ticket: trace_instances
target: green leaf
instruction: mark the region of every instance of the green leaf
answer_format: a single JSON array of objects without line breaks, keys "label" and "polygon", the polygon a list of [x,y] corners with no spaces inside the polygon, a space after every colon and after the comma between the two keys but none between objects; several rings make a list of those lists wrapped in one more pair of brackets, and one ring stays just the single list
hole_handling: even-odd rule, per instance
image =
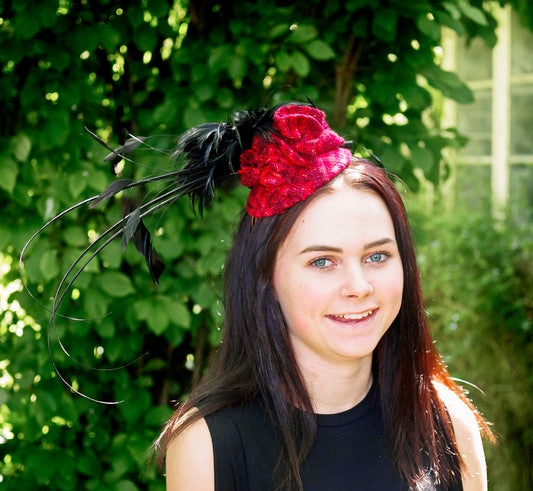
[{"label": "green leaf", "polygon": [[103,338],[110,338],[114,336],[116,332],[115,326],[113,322],[107,319],[95,323],[95,329],[98,334]]},{"label": "green leaf", "polygon": [[232,80],[240,80],[244,78],[247,72],[248,68],[248,64],[247,59],[241,56],[235,55],[230,58],[228,66],[228,74]]},{"label": "green leaf", "polygon": [[149,426],[159,428],[171,417],[173,413],[172,409],[165,406],[155,406],[150,409],[146,414],[144,418],[145,423]]},{"label": "green leaf", "polygon": [[201,102],[205,102],[213,98],[215,91],[215,86],[207,81],[196,84],[194,88],[196,96]]},{"label": "green leaf", "polygon": [[169,316],[171,321],[175,324],[185,329],[189,329],[191,324],[191,314],[187,306],[175,299],[168,297],[163,297],[163,301],[164,307]]},{"label": "green leaf", "polygon": [[425,174],[429,174],[433,169],[435,162],[434,157],[432,152],[426,148],[418,146],[415,146],[410,149],[412,162],[414,166],[419,168],[423,170]]},{"label": "green leaf", "polygon": [[89,451],[85,451],[80,453],[76,460],[76,467],[79,472],[85,475],[90,476],[94,476],[101,475],[102,466],[101,466],[100,459],[96,456],[94,452]]},{"label": "green leaf", "polygon": [[292,63],[292,58],[290,54],[285,51],[279,51],[275,57],[275,64],[278,69],[282,72],[286,73],[287,72],[291,69]]},{"label": "green leaf", "polygon": [[404,158],[397,149],[390,145],[385,145],[378,149],[377,154],[380,159],[384,164],[385,168],[395,173],[400,174],[404,166],[405,162]]},{"label": "green leaf", "polygon": [[393,42],[397,35],[398,18],[399,14],[398,10],[381,7],[374,12],[374,16],[372,24],[372,33],[379,39],[388,42]]},{"label": "green leaf", "polygon": [[286,24],[280,24],[273,27],[270,32],[270,37],[271,39],[275,39],[275,38],[288,33],[289,32],[289,24],[284,23]]},{"label": "green leaf", "polygon": [[138,487],[130,480],[122,480],[114,484],[114,490],[117,491],[138,491]]},{"label": "green leaf", "polygon": [[170,321],[169,314],[160,304],[150,305],[150,311],[149,315],[147,319],[147,323],[149,328],[154,334],[159,335],[166,331]]},{"label": "green leaf", "polygon": [[458,6],[465,16],[474,22],[480,25],[484,26],[488,26],[488,21],[486,16],[484,12],[480,9],[476,7],[465,1],[463,2],[459,2]]},{"label": "green leaf", "polygon": [[42,253],[39,266],[43,278],[47,281],[49,281],[59,276],[59,266],[58,255],[57,251],[53,250],[47,250]]},{"label": "green leaf", "polygon": [[10,194],[12,194],[17,180],[17,176],[19,172],[18,166],[16,162],[11,158],[7,157],[0,160],[0,172],[2,176],[0,180],[0,187],[6,191]]},{"label": "green leaf", "polygon": [[121,34],[110,25],[108,24],[100,24],[100,33],[99,40],[103,48],[108,51],[114,51],[121,42]]},{"label": "green leaf", "polygon": [[[69,53],[67,51],[60,49],[53,49],[48,53],[48,57],[52,65],[57,71],[61,72],[68,68],[70,64],[71,60]],[[63,92],[61,90],[61,95]]]},{"label": "green leaf", "polygon": [[68,188],[73,198],[78,198],[85,189],[87,185],[87,178],[81,173],[76,173],[68,176]]},{"label": "green leaf", "polygon": [[420,31],[425,34],[432,39],[438,42],[441,38],[441,26],[432,20],[427,17],[427,15],[421,15],[417,21],[417,26]]},{"label": "green leaf", "polygon": [[13,21],[13,25],[18,38],[25,40],[32,39],[36,35],[40,28],[39,17],[35,15],[32,8],[26,8],[20,12],[14,17]]},{"label": "green leaf", "polygon": [[140,6],[136,5],[129,4],[127,9],[125,9],[125,14],[129,22],[134,29],[136,29],[144,22],[143,15],[143,10]]},{"label": "green leaf", "polygon": [[[226,109],[230,109],[234,108],[235,98],[232,90],[227,87],[224,87],[219,90],[217,90],[216,95],[216,101],[218,105],[222,108]],[[205,120],[201,122],[205,122]]]},{"label": "green leaf", "polygon": [[463,36],[465,34],[466,30],[464,25],[461,21],[456,19],[451,15],[446,12],[442,11],[435,12],[435,21],[442,26],[448,27],[456,32],[459,36]]},{"label": "green leaf", "polygon": [[32,145],[31,141],[29,137],[23,133],[19,133],[11,139],[12,151],[13,155],[18,162],[27,162],[31,149]]},{"label": "green leaf", "polygon": [[307,43],[317,37],[318,31],[316,27],[312,25],[298,25],[292,29],[288,40],[296,44],[302,44]]},{"label": "green leaf", "polygon": [[304,47],[308,54],[313,58],[317,60],[322,61],[331,59],[335,58],[335,53],[329,45],[323,41],[319,40],[315,40],[310,43]]},{"label": "green leaf", "polygon": [[422,110],[430,106],[432,102],[431,94],[425,89],[421,87],[415,83],[401,87],[401,93],[410,109]]},{"label": "green leaf", "polygon": [[232,54],[232,48],[228,45],[222,45],[215,48],[211,50],[208,60],[208,65],[212,73],[217,73],[223,70],[226,66],[227,60]]},{"label": "green leaf", "polygon": [[97,282],[102,291],[112,297],[116,297],[118,298],[127,296],[135,292],[131,281],[125,274],[118,272],[104,272],[97,278]]},{"label": "green leaf", "polygon": [[108,312],[109,296],[103,294],[96,290],[92,290],[82,294],[84,306],[88,319],[99,319],[105,316]]},{"label": "green leaf", "polygon": [[154,29],[147,23],[143,23],[136,31],[134,38],[136,44],[141,51],[148,51],[152,52],[156,48],[157,42],[157,35]]},{"label": "green leaf", "polygon": [[148,9],[156,18],[161,18],[167,15],[169,8],[169,3],[164,0],[148,0]]},{"label": "green leaf", "polygon": [[63,230],[62,236],[65,241],[69,246],[78,247],[83,247],[88,245],[88,239],[86,230],[80,226],[70,226]]},{"label": "green leaf", "polygon": [[[142,417],[151,406],[151,401],[150,392],[143,390],[134,395],[132,398],[119,405],[119,410],[126,420],[131,423],[141,420]],[[118,446],[121,439],[119,434],[115,439],[116,443]]]},{"label": "green leaf", "polygon": [[436,66],[432,66],[421,71],[421,74],[425,76],[430,85],[440,90],[444,95],[453,99],[460,103],[467,104],[473,102],[474,98],[473,94],[469,87],[464,83],[462,82],[457,74],[453,72],[445,71]]},{"label": "green leaf", "polygon": [[292,66],[295,72],[301,77],[305,77],[309,74],[311,67],[309,60],[304,54],[296,50],[292,55]]},{"label": "green leaf", "polygon": [[443,7],[447,10],[454,20],[459,20],[461,17],[461,12],[457,6],[457,5],[451,2],[443,2]]},{"label": "green leaf", "polygon": [[86,50],[90,53],[94,53],[99,44],[99,31],[104,29],[105,26],[99,26],[98,30],[96,28],[83,25],[79,25],[76,29],[71,30],[66,40],[75,54],[80,54]]}]

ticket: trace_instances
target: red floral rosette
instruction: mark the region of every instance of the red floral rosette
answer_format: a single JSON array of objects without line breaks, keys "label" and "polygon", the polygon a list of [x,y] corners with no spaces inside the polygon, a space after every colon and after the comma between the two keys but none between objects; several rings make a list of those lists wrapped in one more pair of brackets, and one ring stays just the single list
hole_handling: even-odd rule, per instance
[{"label": "red floral rosette", "polygon": [[265,217],[282,213],[296,203],[305,199],[347,167],[353,155],[349,149],[341,147],[346,141],[332,130],[326,122],[324,112],[313,107],[296,105],[286,105],[277,110],[273,116],[273,131],[267,139],[259,135],[254,136],[251,148],[242,153],[239,173],[243,184],[251,189],[246,206],[248,213],[255,217]]}]

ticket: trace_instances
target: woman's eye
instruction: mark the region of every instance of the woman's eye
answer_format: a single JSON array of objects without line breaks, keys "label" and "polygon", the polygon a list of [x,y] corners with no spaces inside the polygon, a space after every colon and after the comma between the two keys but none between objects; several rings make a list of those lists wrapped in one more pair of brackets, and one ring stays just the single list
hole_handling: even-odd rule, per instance
[{"label": "woman's eye", "polygon": [[312,265],[317,268],[324,268],[330,265],[331,263],[332,262],[328,259],[326,258],[319,258],[312,261]]},{"label": "woman's eye", "polygon": [[368,262],[373,263],[379,263],[385,261],[387,257],[387,254],[383,253],[372,253],[368,258]]}]

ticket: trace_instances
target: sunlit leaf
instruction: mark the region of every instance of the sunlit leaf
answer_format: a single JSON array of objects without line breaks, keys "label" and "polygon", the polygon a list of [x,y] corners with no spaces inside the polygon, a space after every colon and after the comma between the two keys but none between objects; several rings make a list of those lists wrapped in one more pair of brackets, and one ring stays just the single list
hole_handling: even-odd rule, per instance
[{"label": "sunlit leaf", "polygon": [[57,251],[49,250],[44,252],[41,256],[40,263],[40,270],[43,277],[47,282],[55,278],[59,275],[59,266],[58,255]]},{"label": "sunlit leaf", "polygon": [[97,282],[103,292],[112,297],[124,297],[134,293],[134,289],[130,279],[122,273],[118,272],[104,272],[97,278]]},{"label": "sunlit leaf", "polygon": [[19,171],[17,163],[12,159],[8,157],[4,158],[0,161],[0,169],[2,176],[0,180],[0,187],[6,191],[10,194],[13,192],[16,183],[17,177]]},{"label": "sunlit leaf", "polygon": [[309,74],[311,67],[309,60],[302,52],[296,51],[292,55],[292,67],[296,73],[302,77],[306,77]]},{"label": "sunlit leaf", "polygon": [[335,53],[329,45],[323,41],[319,40],[315,40],[308,44],[304,47],[307,52],[311,58],[322,61],[331,59],[335,58]]},{"label": "sunlit leaf", "polygon": [[291,32],[289,38],[289,40],[297,44],[301,44],[306,43],[316,38],[318,34],[317,27],[310,25],[297,25],[293,28],[291,28]]},{"label": "sunlit leaf", "polygon": [[25,162],[28,158],[31,150],[32,144],[31,140],[25,133],[20,133],[16,135],[11,139],[12,151],[13,155],[17,161],[21,162]]},{"label": "sunlit leaf", "polygon": [[476,7],[465,1],[466,2],[459,2],[458,5],[459,9],[462,11],[464,15],[474,22],[480,25],[484,26],[488,25],[487,17],[482,10]]}]

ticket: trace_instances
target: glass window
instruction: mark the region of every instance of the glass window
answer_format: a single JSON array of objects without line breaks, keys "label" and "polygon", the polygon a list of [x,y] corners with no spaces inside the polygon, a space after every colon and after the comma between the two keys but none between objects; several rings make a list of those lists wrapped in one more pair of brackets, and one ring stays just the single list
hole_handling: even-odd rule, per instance
[{"label": "glass window", "polygon": [[456,168],[456,200],[455,204],[458,209],[463,209],[479,213],[490,213],[491,205],[491,169],[489,165],[458,164]]},{"label": "glass window", "polygon": [[457,105],[457,125],[459,132],[468,137],[469,141],[465,147],[461,150],[461,154],[472,156],[485,156],[491,154],[491,130],[492,118],[491,113],[492,109],[491,90],[476,90],[474,93],[475,99],[473,103],[466,105]]},{"label": "glass window", "polygon": [[514,12],[512,15],[511,42],[511,74],[513,75],[528,74],[533,73],[533,32],[530,31],[523,26],[518,19],[518,18]]},{"label": "glass window", "polygon": [[510,113],[511,135],[511,154],[516,155],[533,155],[533,85],[516,85],[511,87],[511,104]]},{"label": "glass window", "polygon": [[513,164],[510,168],[510,190],[509,205],[511,217],[515,223],[531,223],[533,220],[533,165],[529,164]]},{"label": "glass window", "polygon": [[458,42],[457,59],[457,71],[462,79],[466,81],[472,81],[487,80],[492,78],[492,50],[486,45],[485,41],[479,38],[475,38],[467,45],[462,42]]}]

